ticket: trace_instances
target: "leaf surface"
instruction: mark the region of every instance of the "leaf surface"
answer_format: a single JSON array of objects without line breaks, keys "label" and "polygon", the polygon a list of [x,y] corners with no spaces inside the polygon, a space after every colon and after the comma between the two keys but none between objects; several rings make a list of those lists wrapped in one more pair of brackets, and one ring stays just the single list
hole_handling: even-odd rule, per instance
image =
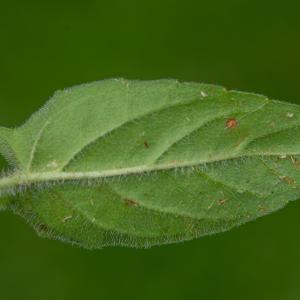
[{"label": "leaf surface", "polygon": [[175,80],[141,81],[129,81],[121,79],[112,79],[74,87],[57,92],[46,105],[23,125],[15,129],[0,128],[0,151],[13,168],[13,172],[0,178],[0,208],[6,208],[26,218],[41,236],[60,239],[89,248],[99,248],[111,245],[145,247],[191,239],[205,235],[224,231],[282,208],[289,202],[300,198],[300,106],[272,100],[259,95],[226,90],[216,86],[194,83],[180,83]]}]

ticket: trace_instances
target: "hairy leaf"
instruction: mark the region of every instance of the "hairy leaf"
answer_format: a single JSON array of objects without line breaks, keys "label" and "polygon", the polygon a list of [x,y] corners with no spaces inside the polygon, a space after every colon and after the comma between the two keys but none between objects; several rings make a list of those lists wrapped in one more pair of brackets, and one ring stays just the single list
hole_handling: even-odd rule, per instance
[{"label": "hairy leaf", "polygon": [[128,81],[120,79],[112,79],[79,86],[57,92],[47,104],[21,127],[14,129],[0,128],[0,151],[10,164],[12,171],[0,177],[0,208],[10,210],[26,218],[41,236],[60,239],[89,248],[99,248],[110,245],[143,247],[186,240],[226,230],[281,208],[290,201],[300,199],[300,106],[271,100],[259,95],[226,90],[216,86],[194,83],[180,83],[176,80],[140,81]]}]

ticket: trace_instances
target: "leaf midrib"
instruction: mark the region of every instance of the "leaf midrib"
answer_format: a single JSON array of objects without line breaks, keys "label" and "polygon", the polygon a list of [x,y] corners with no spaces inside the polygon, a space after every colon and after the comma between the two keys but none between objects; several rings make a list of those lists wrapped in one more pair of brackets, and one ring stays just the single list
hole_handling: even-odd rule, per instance
[{"label": "leaf midrib", "polygon": [[[191,168],[195,168],[208,163],[213,163],[228,160],[239,159],[249,157],[277,156],[281,153],[265,153],[263,154],[245,154],[229,156],[225,158],[202,160],[186,162],[155,165],[148,165],[101,171],[77,172],[45,172],[23,173],[16,173],[12,176],[0,178],[0,198],[2,193],[4,194],[6,190],[12,190],[16,193],[16,188],[24,186],[28,186],[50,182],[78,181],[82,180],[85,181],[101,179],[105,179],[130,175],[136,175],[145,174],[158,171],[166,171],[174,169]],[[300,155],[300,153],[285,153],[285,155]]]}]

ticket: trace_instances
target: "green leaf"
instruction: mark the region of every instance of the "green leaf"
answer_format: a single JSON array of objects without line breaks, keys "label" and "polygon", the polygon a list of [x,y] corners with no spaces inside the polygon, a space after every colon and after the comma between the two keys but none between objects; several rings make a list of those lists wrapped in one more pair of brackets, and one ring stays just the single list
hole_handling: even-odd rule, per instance
[{"label": "green leaf", "polygon": [[300,106],[271,100],[259,95],[226,90],[216,86],[194,83],[180,83],[175,80],[141,81],[131,81],[112,79],[79,86],[57,92],[47,104],[21,127],[14,129],[0,128],[0,151],[14,169],[0,179],[0,207],[8,209],[26,218],[41,236],[59,239],[89,248],[99,248],[111,245],[143,247],[192,239],[205,235],[224,231],[282,208],[290,201],[300,199]]}]

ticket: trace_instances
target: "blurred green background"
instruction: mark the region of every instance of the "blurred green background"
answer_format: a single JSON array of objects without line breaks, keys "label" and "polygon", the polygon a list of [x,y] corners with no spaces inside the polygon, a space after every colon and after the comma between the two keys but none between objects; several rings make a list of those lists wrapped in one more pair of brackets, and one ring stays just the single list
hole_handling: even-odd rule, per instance
[{"label": "blurred green background", "polygon": [[[273,98],[300,103],[299,75],[300,65],[300,1],[251,0],[187,0],[183,1],[167,0],[133,0],[37,1],[33,0],[21,1],[0,1],[0,125],[16,126],[22,123],[50,97],[55,90],[81,83],[112,77],[120,77],[140,79],[177,78],[183,80],[222,84],[228,88],[261,93]],[[283,299],[300,300],[300,203],[293,202],[286,209],[226,233],[176,245],[159,247],[148,250],[110,248],[100,251],[89,251],[56,242],[38,238],[22,219],[7,213],[0,213],[0,300],[71,299],[229,299]]]}]

